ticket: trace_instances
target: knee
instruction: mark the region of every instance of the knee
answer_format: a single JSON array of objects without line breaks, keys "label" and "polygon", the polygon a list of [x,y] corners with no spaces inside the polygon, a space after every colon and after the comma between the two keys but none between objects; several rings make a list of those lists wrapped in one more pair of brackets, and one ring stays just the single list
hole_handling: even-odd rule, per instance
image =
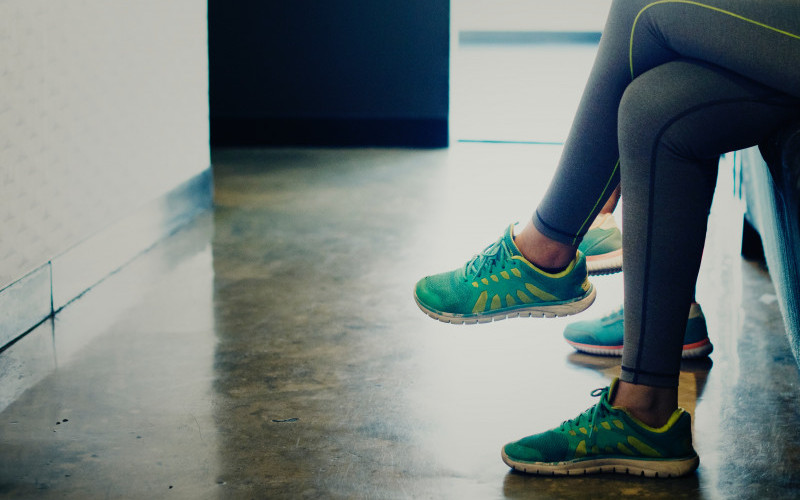
[{"label": "knee", "polygon": [[626,89],[619,104],[618,115],[618,136],[620,152],[628,154],[650,154],[658,142],[674,116],[674,109],[659,82],[645,73],[633,81]]},{"label": "knee", "polygon": [[[620,155],[630,160],[639,160],[649,158],[659,150],[673,158],[693,161],[712,159],[729,150],[727,132],[732,127],[731,120],[741,119],[741,113],[735,113],[727,108],[737,103],[727,104],[728,99],[722,99],[723,91],[719,88],[729,82],[728,76],[721,80],[717,70],[695,63],[681,60],[671,62],[654,68],[634,79],[626,89],[620,102],[618,112],[618,136]],[[735,82],[730,84],[740,90],[741,85]]]}]

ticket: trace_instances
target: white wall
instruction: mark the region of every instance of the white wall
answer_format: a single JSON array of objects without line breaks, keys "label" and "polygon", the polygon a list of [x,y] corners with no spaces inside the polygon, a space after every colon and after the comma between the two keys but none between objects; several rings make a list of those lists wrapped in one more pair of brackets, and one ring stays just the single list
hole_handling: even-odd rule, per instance
[{"label": "white wall", "polygon": [[451,0],[452,25],[455,31],[581,31],[598,32],[602,30],[612,0]]},{"label": "white wall", "polygon": [[206,1],[199,0],[142,0],[125,2],[101,0],[0,0],[0,288],[9,284],[209,167]]}]

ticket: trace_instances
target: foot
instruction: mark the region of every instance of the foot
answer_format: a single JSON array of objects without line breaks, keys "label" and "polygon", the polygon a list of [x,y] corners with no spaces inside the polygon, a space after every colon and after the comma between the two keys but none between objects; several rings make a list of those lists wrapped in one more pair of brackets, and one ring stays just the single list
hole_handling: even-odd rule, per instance
[{"label": "foot", "polygon": [[588,280],[584,256],[579,251],[565,270],[557,273],[548,273],[535,266],[521,254],[514,241],[514,228],[512,224],[499,240],[474,257],[462,267],[453,271],[426,277],[418,282],[414,292],[416,303],[429,316],[440,321],[459,324],[485,322],[512,317],[559,317],[578,313],[589,307],[594,302],[596,290]]},{"label": "foot", "polygon": [[622,237],[621,232],[615,221],[613,214],[607,213],[597,217],[579,245],[579,250],[586,255],[587,267],[590,275],[613,274],[622,271]]},{"label": "foot", "polygon": [[600,402],[574,419],[563,422],[560,426],[545,432],[527,437],[503,447],[501,457],[507,465],[521,472],[543,475],[577,475],[606,472],[652,477],[675,477],[689,474],[697,468],[700,460],[692,446],[691,416],[681,408],[674,411],[665,425],[659,428],[650,427],[629,414],[625,409],[610,405],[618,386],[618,379],[607,388],[595,390],[592,394],[600,397]]},{"label": "foot", "polygon": [[[623,308],[619,309],[600,319],[575,322],[568,325],[564,331],[564,336],[567,342],[577,350],[583,353],[611,356],[621,356],[622,352],[624,332],[623,321],[624,315]],[[687,359],[698,358],[707,356],[714,350],[709,338],[706,322],[700,305],[692,302],[683,343],[682,358]]]}]

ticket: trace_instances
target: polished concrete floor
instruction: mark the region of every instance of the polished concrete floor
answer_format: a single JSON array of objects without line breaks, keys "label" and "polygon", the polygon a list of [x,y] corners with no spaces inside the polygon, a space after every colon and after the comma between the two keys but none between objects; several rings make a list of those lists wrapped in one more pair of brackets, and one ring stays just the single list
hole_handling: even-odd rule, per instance
[{"label": "polished concrete floor", "polygon": [[[12,498],[478,498],[796,498],[800,496],[799,373],[789,349],[769,276],[760,264],[744,261],[737,255],[741,210],[722,174],[698,289],[715,346],[711,359],[684,364],[680,402],[693,413],[696,447],[702,459],[698,473],[682,479],[657,480],[611,475],[553,479],[513,474],[498,458],[502,443],[557,425],[593,404],[589,391],[605,385],[618,371],[618,359],[578,355],[562,340],[561,332],[570,319],[513,319],[486,325],[454,326],[430,320],[415,307],[410,290],[421,275],[457,266],[500,236],[506,223],[526,218],[543,190],[560,150],[558,146],[457,144],[448,150],[293,149],[214,152],[216,207],[95,288],[0,355],[0,495]],[[621,301],[621,276],[596,278],[598,301],[578,319],[604,314]]]}]

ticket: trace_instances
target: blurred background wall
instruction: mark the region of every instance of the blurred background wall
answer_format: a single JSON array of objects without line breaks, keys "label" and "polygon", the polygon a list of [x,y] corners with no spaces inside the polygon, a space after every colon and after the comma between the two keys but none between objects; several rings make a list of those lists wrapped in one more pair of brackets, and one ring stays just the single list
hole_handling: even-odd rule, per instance
[{"label": "blurred background wall", "polygon": [[[38,285],[49,284],[49,264],[83,246],[87,251],[83,261],[108,261],[113,268],[133,249],[120,247],[132,231],[120,230],[106,243],[114,249],[104,256],[102,247],[86,243],[140,212],[192,180],[209,174],[208,75],[206,3],[198,0],[140,0],[133,2],[98,0],[4,0],[0,2],[0,290],[29,276]],[[30,302],[31,296],[10,292],[0,296],[0,323],[8,325],[8,310]],[[61,266],[66,277],[81,265],[72,257]],[[53,270],[54,289],[58,286],[57,271]],[[131,241],[129,245],[140,246],[147,242]]]}]

